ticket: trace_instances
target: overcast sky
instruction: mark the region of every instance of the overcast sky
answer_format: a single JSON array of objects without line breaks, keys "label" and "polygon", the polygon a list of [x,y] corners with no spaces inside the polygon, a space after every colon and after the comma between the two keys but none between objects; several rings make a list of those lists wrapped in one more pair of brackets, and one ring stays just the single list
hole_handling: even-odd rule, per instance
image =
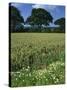
[{"label": "overcast sky", "polygon": [[25,21],[29,15],[30,17],[32,9],[35,8],[41,8],[45,9],[49,12],[50,12],[53,17],[54,21],[62,17],[65,17],[65,7],[64,6],[50,5],[46,5],[40,4],[42,5],[38,4],[31,4],[18,3],[14,3],[10,4],[12,5],[19,9],[19,10],[21,14],[24,18]]}]

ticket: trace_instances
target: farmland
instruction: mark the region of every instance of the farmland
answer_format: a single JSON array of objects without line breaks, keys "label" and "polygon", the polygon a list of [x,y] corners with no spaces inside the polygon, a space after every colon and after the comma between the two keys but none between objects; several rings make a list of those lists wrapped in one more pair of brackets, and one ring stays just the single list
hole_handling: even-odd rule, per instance
[{"label": "farmland", "polygon": [[12,82],[11,86],[13,87],[22,86],[38,86],[43,85],[60,84],[64,84],[65,82],[65,35],[62,33],[11,33],[11,84]]}]

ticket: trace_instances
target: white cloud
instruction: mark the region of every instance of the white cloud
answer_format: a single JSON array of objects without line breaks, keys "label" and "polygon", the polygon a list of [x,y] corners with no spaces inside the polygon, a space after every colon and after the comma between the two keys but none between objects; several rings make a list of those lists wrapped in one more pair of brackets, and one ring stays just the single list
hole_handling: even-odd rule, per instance
[{"label": "white cloud", "polygon": [[16,3],[11,3],[12,6],[18,7],[20,5]]},{"label": "white cloud", "polygon": [[40,4],[42,5],[38,4],[34,4],[36,5],[32,5],[32,8],[43,8],[47,10],[55,10],[57,6],[53,5],[44,5]]},{"label": "white cloud", "polygon": [[17,7],[22,7],[24,5],[21,3],[11,3],[11,5],[16,7],[19,8]]},{"label": "white cloud", "polygon": [[33,7],[31,8],[44,8],[44,5],[36,4],[31,6]]},{"label": "white cloud", "polygon": [[50,10],[55,10],[57,6],[51,5],[45,5],[44,8]]}]

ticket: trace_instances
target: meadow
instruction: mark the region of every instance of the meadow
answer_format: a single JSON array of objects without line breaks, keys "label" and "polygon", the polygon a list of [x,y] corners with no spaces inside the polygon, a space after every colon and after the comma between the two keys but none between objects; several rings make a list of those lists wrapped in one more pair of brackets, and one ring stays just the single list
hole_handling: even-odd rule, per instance
[{"label": "meadow", "polygon": [[36,86],[47,85],[60,84],[64,84],[65,82],[65,34],[63,33],[11,33],[11,73],[10,71],[11,75],[11,85],[12,87],[29,86]]}]

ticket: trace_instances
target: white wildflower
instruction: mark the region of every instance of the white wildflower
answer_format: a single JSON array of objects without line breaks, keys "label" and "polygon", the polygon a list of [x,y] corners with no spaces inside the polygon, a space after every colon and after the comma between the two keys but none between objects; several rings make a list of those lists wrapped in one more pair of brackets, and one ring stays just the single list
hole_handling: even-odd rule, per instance
[{"label": "white wildflower", "polygon": [[18,80],[17,77],[16,80]]},{"label": "white wildflower", "polygon": [[48,80],[46,77],[46,82]]},{"label": "white wildflower", "polygon": [[26,69],[27,72],[29,69]]},{"label": "white wildflower", "polygon": [[21,74],[19,74],[19,77],[21,77]]},{"label": "white wildflower", "polygon": [[23,71],[25,69],[23,66]]},{"label": "white wildflower", "polygon": [[27,68],[29,69],[31,67],[28,66]]},{"label": "white wildflower", "polygon": [[24,75],[24,73],[21,74]]},{"label": "white wildflower", "polygon": [[24,83],[24,80],[23,81]]},{"label": "white wildflower", "polygon": [[28,76],[28,74],[25,75]]},{"label": "white wildflower", "polygon": [[31,76],[31,73],[29,73],[29,76]]},{"label": "white wildflower", "polygon": [[60,80],[57,78],[56,81],[57,82]]}]

